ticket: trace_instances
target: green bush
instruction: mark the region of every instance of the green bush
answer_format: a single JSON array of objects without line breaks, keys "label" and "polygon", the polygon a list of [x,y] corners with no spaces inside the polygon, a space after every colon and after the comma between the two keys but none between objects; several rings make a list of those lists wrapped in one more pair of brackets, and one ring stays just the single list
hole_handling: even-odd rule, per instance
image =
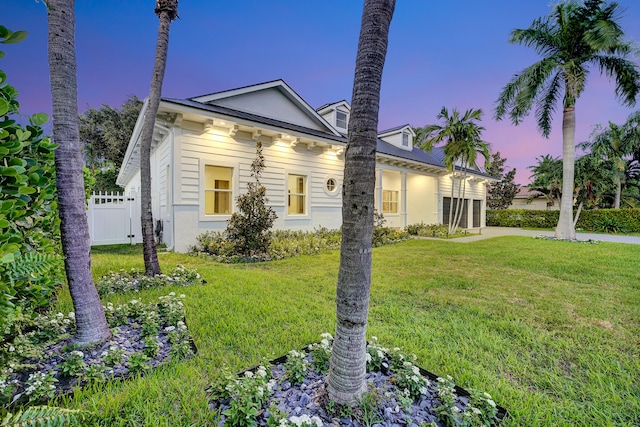
[{"label": "green bush", "polygon": [[[635,209],[608,209],[586,210],[582,211],[576,225],[576,229],[587,231],[614,232],[640,232],[640,209]],[[505,210],[487,211],[487,226],[515,227],[548,228],[553,228],[557,226],[559,211],[515,210]]]},{"label": "green bush", "polygon": [[444,237],[448,236],[448,225],[444,224],[425,224],[422,222],[406,226],[406,230],[409,235],[425,237]]},{"label": "green bush", "polygon": [[[48,305],[56,288],[62,281],[62,259],[53,255],[59,252],[59,220],[56,209],[57,205],[55,180],[54,149],[58,146],[43,136],[42,126],[49,118],[44,114],[37,114],[29,118],[27,126],[17,123],[14,117],[20,115],[16,89],[7,84],[6,74],[0,71],[0,304],[0,345],[2,341],[6,322],[13,318],[16,310],[29,314]],[[0,37],[9,38],[11,33],[3,27]]]},{"label": "green bush", "polygon": [[314,255],[324,250],[339,249],[341,240],[341,232],[337,230],[329,230],[324,227],[310,232],[283,230],[276,230],[271,233],[271,243],[266,253],[259,255],[246,256],[240,253],[235,252],[235,245],[230,240],[226,232],[219,232],[209,231],[197,236],[197,244],[190,248],[191,253],[215,257],[218,261],[231,263],[240,262],[264,261],[276,259],[280,259],[302,255]]},{"label": "green bush", "polygon": [[557,225],[559,217],[559,211],[556,210],[552,211],[517,209],[511,210],[487,210],[486,215],[486,222],[487,226],[514,227],[549,228],[553,228]]},{"label": "green bush", "polygon": [[620,232],[640,232],[640,207],[633,209],[603,209],[582,211],[576,227],[585,231]]},{"label": "green bush", "polygon": [[267,205],[266,189],[260,182],[260,176],[265,167],[261,144],[259,140],[256,144],[256,156],[251,165],[251,175],[255,181],[247,183],[248,191],[237,198],[238,211],[233,213],[226,228],[226,235],[233,247],[233,253],[242,257],[259,256],[267,253],[271,242],[271,229],[277,216],[273,208]]}]

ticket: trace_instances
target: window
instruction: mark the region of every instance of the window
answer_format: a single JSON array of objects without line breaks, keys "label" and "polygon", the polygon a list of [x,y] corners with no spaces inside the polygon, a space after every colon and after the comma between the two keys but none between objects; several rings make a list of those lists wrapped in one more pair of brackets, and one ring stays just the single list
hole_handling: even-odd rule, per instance
[{"label": "window", "polygon": [[407,133],[403,133],[402,136],[402,144],[404,147],[408,147],[409,145],[409,135]]},{"label": "window", "polygon": [[337,127],[346,129],[347,127],[347,113],[337,110],[336,113],[336,125]]},{"label": "window", "polygon": [[398,213],[398,201],[399,191],[382,190],[382,213]]},{"label": "window", "polygon": [[337,187],[337,183],[335,179],[333,178],[328,178],[326,182],[326,188],[329,193],[331,193],[335,192]]},{"label": "window", "polygon": [[218,215],[231,214],[232,188],[232,168],[219,166],[205,165],[205,183],[204,187],[205,197],[205,215]]},{"label": "window", "polygon": [[291,174],[288,177],[288,214],[306,214],[306,176]]}]

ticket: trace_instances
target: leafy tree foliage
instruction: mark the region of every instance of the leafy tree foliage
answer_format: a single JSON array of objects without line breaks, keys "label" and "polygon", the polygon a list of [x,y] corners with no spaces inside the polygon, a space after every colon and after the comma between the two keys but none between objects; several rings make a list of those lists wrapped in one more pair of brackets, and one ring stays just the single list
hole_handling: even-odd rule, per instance
[{"label": "leafy tree foliage", "polygon": [[143,103],[135,95],[131,95],[119,108],[114,108],[106,104],[97,109],[91,108],[79,116],[80,124],[79,130],[80,138],[84,145],[86,166],[93,170],[108,168],[118,168],[122,163],[125,152]]},{"label": "leafy tree foliage", "polygon": [[562,193],[562,160],[558,157],[554,157],[548,154],[536,158],[537,164],[529,167],[532,173],[533,182],[527,187],[542,194],[546,197],[548,205],[560,204]]},{"label": "leafy tree foliage", "polygon": [[[29,312],[47,305],[61,277],[62,260],[53,254],[59,250],[59,220],[56,214],[54,151],[56,145],[43,135],[42,126],[48,119],[45,114],[37,114],[29,118],[29,124],[25,126],[18,124],[13,117],[19,115],[19,104],[16,90],[8,84],[6,74],[0,70],[0,190],[0,270],[0,337],[7,331],[7,324],[21,312]],[[15,43],[24,39],[27,34],[22,31],[13,32],[0,25],[0,44]],[[0,50],[0,58],[5,55]]]},{"label": "leafy tree foliage", "polygon": [[606,168],[614,182],[614,197],[613,208],[620,208],[623,189],[629,184],[634,185],[630,181],[636,179],[640,160],[633,156],[640,148],[640,133],[637,128],[640,120],[640,112],[636,112],[630,116],[624,124],[620,125],[610,122],[606,128],[598,126],[591,135],[590,141],[580,144],[581,148],[590,151],[592,155],[602,160],[601,166]]},{"label": "leafy tree foliage", "polygon": [[[436,118],[442,121],[441,125],[436,124],[423,127],[417,134],[422,141],[421,148],[431,151],[434,145],[444,143],[444,162],[448,170],[452,173],[451,198],[449,209],[449,233],[453,234],[459,226],[462,217],[468,169],[476,166],[476,160],[479,153],[484,157],[486,162],[489,158],[489,145],[481,139],[481,134],[486,129],[478,124],[481,120],[483,113],[481,109],[469,109],[462,115],[454,108],[451,113],[444,106]],[[457,176],[458,182],[458,194],[454,203],[454,183]],[[460,170],[460,175],[455,173],[456,167]]]},{"label": "leafy tree foliage", "polygon": [[502,181],[493,183],[488,185],[487,208],[492,210],[501,209],[507,209],[511,204],[518,191],[520,186],[514,182],[516,172],[515,168],[505,173],[504,169],[504,165],[507,159],[501,157],[500,152],[496,152],[491,154],[490,158],[486,166],[486,172],[490,175]]},{"label": "leafy tree foliage", "polygon": [[251,175],[255,180],[247,184],[249,190],[238,197],[237,202],[238,211],[232,214],[226,229],[227,236],[233,247],[233,253],[248,257],[254,255],[267,254],[271,240],[271,229],[277,216],[273,208],[267,206],[266,187],[260,183],[260,177],[265,167],[264,158],[262,151],[262,145],[259,140],[256,144],[256,156],[251,166]]},{"label": "leafy tree foliage", "polygon": [[[538,126],[543,136],[548,137],[556,104],[562,99],[563,129],[563,184],[562,193],[566,195],[573,192],[575,168],[575,131],[576,121],[575,109],[576,103],[586,86],[587,77],[592,66],[602,73],[616,80],[615,94],[625,105],[633,106],[640,89],[640,71],[637,63],[628,58],[635,52],[632,44],[625,41],[623,32],[619,23],[620,7],[616,2],[607,3],[603,0],[587,0],[583,2],[567,0],[554,5],[551,13],[545,17],[536,19],[528,29],[517,29],[512,32],[510,42],[533,47],[542,58],[513,77],[499,95],[496,116],[498,120],[508,116],[515,125],[519,124],[535,105]],[[573,215],[573,197],[563,197],[561,204],[560,215],[555,234],[557,238],[572,240],[576,239]]]},{"label": "leafy tree foliage", "polygon": [[[50,304],[50,299],[62,280],[62,259],[55,255],[60,249],[59,220],[56,210],[57,206],[54,159],[54,151],[57,146],[44,136],[41,126],[49,119],[45,114],[37,114],[29,118],[29,123],[25,126],[18,124],[14,118],[19,115],[19,105],[15,89],[7,83],[5,72],[0,71],[0,262],[0,339],[3,334],[4,327],[19,313],[27,314]],[[0,26],[0,37],[10,37],[11,32]]]}]

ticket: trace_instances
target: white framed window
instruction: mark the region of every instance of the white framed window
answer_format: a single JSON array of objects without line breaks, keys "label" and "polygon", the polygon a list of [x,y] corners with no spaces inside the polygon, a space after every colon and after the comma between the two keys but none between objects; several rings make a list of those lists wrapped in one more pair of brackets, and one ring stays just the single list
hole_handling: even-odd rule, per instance
[{"label": "white framed window", "polygon": [[233,190],[233,168],[224,166],[208,165],[204,165],[204,215],[230,215],[232,212]]},{"label": "white framed window", "polygon": [[339,110],[336,110],[336,126],[340,128],[347,129],[348,122],[347,119],[347,113]]},{"label": "white framed window", "polygon": [[329,176],[325,176],[324,181],[323,189],[325,193],[330,196],[337,196],[340,192],[340,185],[341,185],[339,180],[336,176],[332,175],[327,175]]},{"label": "white framed window", "polygon": [[403,133],[402,136],[402,144],[404,147],[408,147],[409,145],[409,135],[407,133]]},{"label": "white framed window", "polygon": [[298,174],[288,174],[287,179],[288,206],[287,213],[290,215],[304,215],[308,214],[307,201],[308,201],[307,186],[307,176]]},{"label": "white framed window", "polygon": [[398,206],[399,192],[390,190],[382,190],[382,213],[394,213],[392,214],[398,213]]}]

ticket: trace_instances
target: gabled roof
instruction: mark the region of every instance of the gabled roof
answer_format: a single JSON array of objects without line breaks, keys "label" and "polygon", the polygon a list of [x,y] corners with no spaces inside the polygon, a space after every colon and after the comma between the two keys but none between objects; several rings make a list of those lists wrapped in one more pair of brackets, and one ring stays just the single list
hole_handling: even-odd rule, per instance
[{"label": "gabled roof", "polygon": [[378,137],[383,137],[388,135],[397,133],[405,129],[408,129],[412,135],[413,136],[415,136],[415,132],[414,132],[412,127],[408,124],[404,124],[390,129],[387,129],[378,133]]},{"label": "gabled roof", "polygon": [[319,113],[322,114],[322,110],[326,110],[332,108],[336,108],[340,106],[344,107],[345,108],[350,111],[351,107],[349,103],[345,100],[343,100],[332,103],[325,104],[315,110]]},{"label": "gabled roof", "polygon": [[225,115],[231,117],[268,125],[285,129],[299,132],[314,136],[331,139],[340,142],[346,143],[348,141],[340,134],[336,135],[332,132],[324,132],[314,129],[255,114],[222,106],[209,104],[205,104],[188,99],[166,98],[162,98],[162,102],[170,103],[195,108],[201,110]]},{"label": "gabled roof", "polygon": [[[230,99],[253,94],[262,91],[273,89],[277,90],[296,106],[302,112],[321,127],[326,129],[337,137],[341,134],[332,126],[282,79],[271,81],[229,90],[188,98],[188,101],[210,105],[222,104]],[[270,117],[274,119],[279,119],[276,117]],[[267,116],[264,113],[259,115]],[[254,113],[259,113],[255,110]]]}]

